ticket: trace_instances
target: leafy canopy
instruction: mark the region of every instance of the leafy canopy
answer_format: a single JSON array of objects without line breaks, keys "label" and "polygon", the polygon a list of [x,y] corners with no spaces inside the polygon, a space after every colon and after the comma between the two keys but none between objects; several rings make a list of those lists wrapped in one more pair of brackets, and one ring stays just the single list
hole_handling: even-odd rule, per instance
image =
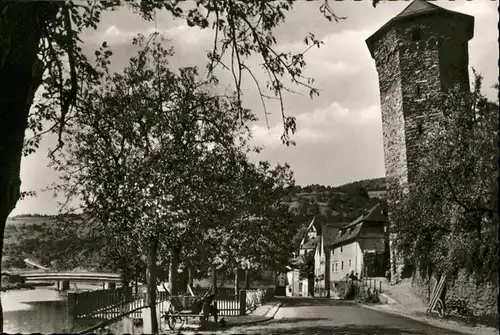
[{"label": "leafy canopy", "polygon": [[472,92],[451,91],[443,98],[442,113],[432,126],[427,129],[421,145],[426,151],[426,156],[420,160],[419,170],[415,183],[407,195],[401,194],[401,201],[394,210],[394,219],[393,232],[397,234],[396,247],[406,258],[420,265],[421,270],[425,272],[430,270],[442,273],[457,274],[458,269],[462,269],[479,280],[496,280],[498,264],[498,160],[498,131],[499,127],[498,104],[491,102],[481,93],[482,76],[475,74],[475,84]]}]

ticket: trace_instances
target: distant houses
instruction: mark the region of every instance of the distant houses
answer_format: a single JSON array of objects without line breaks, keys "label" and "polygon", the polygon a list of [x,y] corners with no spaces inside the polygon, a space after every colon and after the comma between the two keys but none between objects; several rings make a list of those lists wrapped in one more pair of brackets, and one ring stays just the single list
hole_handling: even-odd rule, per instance
[{"label": "distant houses", "polygon": [[330,223],[318,224],[314,218],[307,228],[300,246],[299,255],[303,256],[314,252],[314,278],[300,278],[298,269],[291,269],[287,274],[287,296],[321,296],[328,297],[335,296],[338,282],[345,280],[348,276],[365,277],[383,277],[389,266],[388,231],[387,226],[388,222],[387,203],[383,200],[350,223]]},{"label": "distant houses", "polygon": [[386,190],[370,190],[372,191],[367,191],[369,198],[377,198],[383,200],[387,199],[386,198],[387,192]]},{"label": "distant houses", "polygon": [[318,237],[318,241],[316,245],[315,254],[315,265],[314,276],[315,286],[314,288],[315,296],[329,296],[330,288],[330,263],[331,265],[330,256],[329,245],[334,242],[340,228],[347,223],[329,223],[321,225],[321,231]]},{"label": "distant houses", "polygon": [[[304,278],[300,278],[300,271],[297,269],[291,269],[287,274],[287,279],[286,296],[308,296],[312,295],[314,287],[314,277]],[[298,256],[303,257],[311,254],[315,252],[319,238],[318,234],[320,229],[317,225],[316,219],[314,217],[308,226],[300,245]]]}]

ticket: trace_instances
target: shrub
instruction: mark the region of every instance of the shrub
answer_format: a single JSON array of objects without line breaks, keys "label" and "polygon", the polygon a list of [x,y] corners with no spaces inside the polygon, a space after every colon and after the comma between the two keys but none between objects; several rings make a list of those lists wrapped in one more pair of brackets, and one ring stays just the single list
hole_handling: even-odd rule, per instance
[{"label": "shrub", "polygon": [[360,291],[359,286],[356,281],[352,281],[350,280],[348,281],[342,281],[338,283],[338,285],[339,297],[344,300],[352,300],[356,298],[359,294]]},{"label": "shrub", "polygon": [[370,289],[366,289],[368,290],[364,290],[360,291],[357,297],[357,301],[361,302],[372,303],[378,303],[380,302],[379,298],[378,293]]}]

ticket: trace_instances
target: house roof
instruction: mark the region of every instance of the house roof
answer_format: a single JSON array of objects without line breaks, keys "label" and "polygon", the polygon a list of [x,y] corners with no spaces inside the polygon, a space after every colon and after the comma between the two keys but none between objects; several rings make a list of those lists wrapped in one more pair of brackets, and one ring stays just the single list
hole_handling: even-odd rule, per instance
[{"label": "house roof", "polygon": [[316,246],[319,240],[319,237],[317,236],[312,238],[306,242],[301,246],[301,249],[312,249],[316,248]]},{"label": "house roof", "polygon": [[316,222],[316,217],[313,217],[313,218],[308,227],[307,230],[308,231],[313,227],[318,231],[320,227],[319,226],[317,220]]},{"label": "house roof", "polygon": [[362,215],[352,222],[342,228],[348,228],[354,226],[363,221],[382,222],[387,222],[388,219],[387,216],[382,213],[383,210],[387,210],[387,203],[385,202],[381,202],[376,205],[369,210],[366,214]]},{"label": "house roof", "polygon": [[[324,243],[329,247],[341,244],[354,239],[358,238],[364,222],[378,222],[383,223],[387,222],[387,216],[382,213],[382,211],[387,209],[387,202],[383,202],[378,204],[371,208],[368,212],[352,222],[339,229],[334,239],[329,243]],[[373,236],[367,235],[363,235],[364,238],[369,238],[371,237],[376,238],[380,237],[377,233]]]},{"label": "house roof", "polygon": [[322,226],[322,230],[321,234],[323,237],[323,244],[326,246],[332,243],[335,239],[340,229],[341,228],[347,225],[349,223],[336,222],[335,223],[331,223],[323,224]]},{"label": "house roof", "polygon": [[373,58],[373,43],[382,35],[396,22],[405,20],[420,16],[432,14],[439,14],[437,15],[445,14],[452,15],[468,21],[469,25],[468,29],[469,39],[473,38],[474,26],[474,17],[472,16],[446,9],[424,0],[414,0],[401,12],[385,24],[378,30],[376,32],[366,39],[366,43]]}]

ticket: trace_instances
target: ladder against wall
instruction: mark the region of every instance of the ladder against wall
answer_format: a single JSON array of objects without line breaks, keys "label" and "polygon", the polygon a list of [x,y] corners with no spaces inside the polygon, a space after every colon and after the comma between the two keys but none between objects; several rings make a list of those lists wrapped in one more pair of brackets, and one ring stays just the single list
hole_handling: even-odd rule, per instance
[{"label": "ladder against wall", "polygon": [[438,283],[435,287],[431,296],[428,307],[425,313],[429,313],[435,310],[436,306],[440,304],[442,309],[442,302],[440,301],[440,297],[443,291],[444,286],[446,281],[446,275],[442,275]]}]

